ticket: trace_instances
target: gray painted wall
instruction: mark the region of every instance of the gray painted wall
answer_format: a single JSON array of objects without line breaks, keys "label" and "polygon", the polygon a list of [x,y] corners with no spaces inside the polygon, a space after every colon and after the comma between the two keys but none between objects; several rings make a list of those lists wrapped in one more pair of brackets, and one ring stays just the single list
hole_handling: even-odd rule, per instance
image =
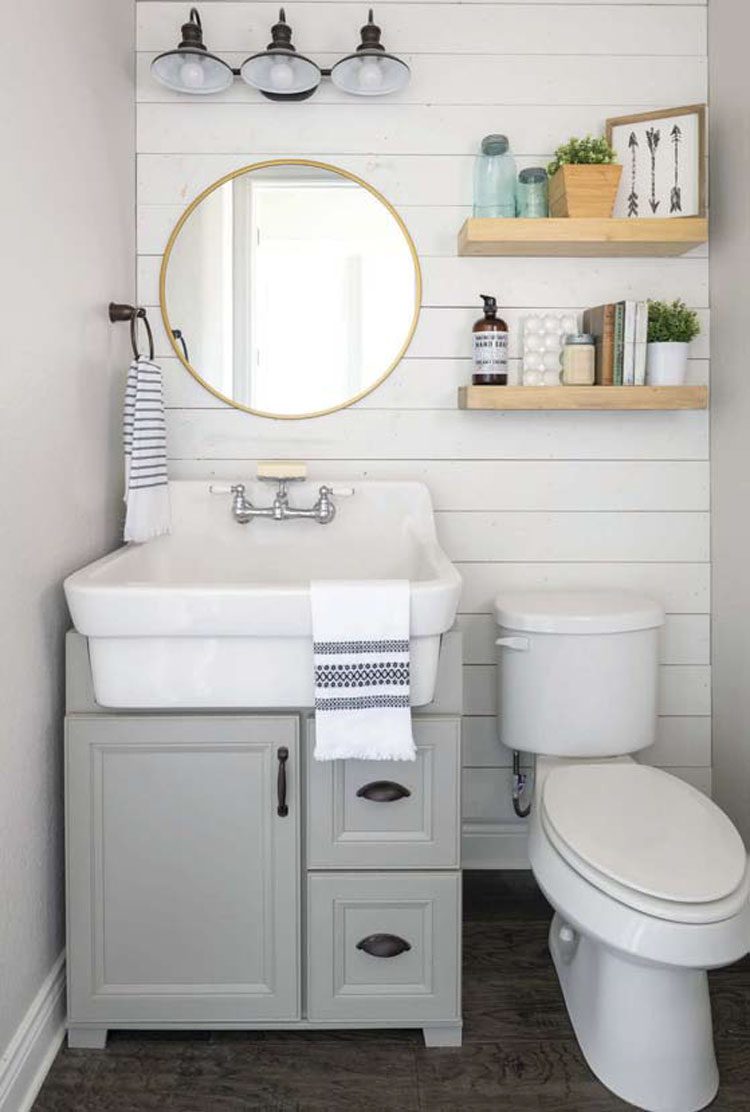
[{"label": "gray painted wall", "polygon": [[714,791],[717,802],[730,814],[750,846],[750,582],[748,551],[750,547],[750,371],[748,346],[750,271],[750,203],[747,196],[750,179],[750,130],[747,116],[750,85],[746,46],[750,30],[750,11],[743,0],[711,0],[709,7],[711,134],[711,225],[712,391],[713,623]]},{"label": "gray painted wall", "polygon": [[2,239],[0,266],[3,329],[0,419],[0,503],[3,521],[0,557],[0,1056],[63,946],[62,765],[62,687],[63,633],[68,621],[60,583],[64,575],[114,545],[119,516],[118,414],[128,346],[122,326],[115,332],[106,320],[106,301],[134,296],[134,185],[133,0],[102,3],[98,0],[36,0],[34,4],[16,5],[4,28],[2,148],[7,157],[0,180]]}]

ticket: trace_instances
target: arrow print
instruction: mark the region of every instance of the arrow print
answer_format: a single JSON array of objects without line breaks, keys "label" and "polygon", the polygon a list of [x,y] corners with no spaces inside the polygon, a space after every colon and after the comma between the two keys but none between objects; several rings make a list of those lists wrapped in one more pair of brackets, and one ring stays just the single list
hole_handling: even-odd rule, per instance
[{"label": "arrow print", "polygon": [[682,212],[681,189],[679,182],[679,150],[682,134],[679,125],[675,124],[670,133],[674,151],[674,183],[670,195],[670,213],[678,212]]},{"label": "arrow print", "polygon": [[631,132],[628,144],[631,156],[631,190],[628,196],[627,202],[628,208],[628,217],[637,217],[639,209],[639,197],[636,188],[636,169],[638,140],[635,132]]},{"label": "arrow print", "polygon": [[649,199],[649,203],[652,213],[655,214],[659,206],[660,202],[656,200],[656,153],[660,140],[660,129],[650,128],[646,132],[646,137],[651,159],[651,196]]}]

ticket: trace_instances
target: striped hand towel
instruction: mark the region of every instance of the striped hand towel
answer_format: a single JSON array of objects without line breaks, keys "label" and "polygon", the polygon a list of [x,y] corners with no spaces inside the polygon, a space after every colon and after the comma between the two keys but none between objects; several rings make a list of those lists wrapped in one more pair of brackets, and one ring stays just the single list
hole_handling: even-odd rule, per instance
[{"label": "striped hand towel", "polygon": [[171,531],[170,507],[166,463],[166,442],[161,370],[155,363],[140,357],[130,365],[127,381],[124,414],[125,490],[126,513],[124,531],[124,541],[143,542]]},{"label": "striped hand towel", "polygon": [[409,652],[410,591],[408,581],[315,581],[311,583],[311,592],[315,677],[316,759],[414,760],[416,755],[412,732],[410,705]]}]

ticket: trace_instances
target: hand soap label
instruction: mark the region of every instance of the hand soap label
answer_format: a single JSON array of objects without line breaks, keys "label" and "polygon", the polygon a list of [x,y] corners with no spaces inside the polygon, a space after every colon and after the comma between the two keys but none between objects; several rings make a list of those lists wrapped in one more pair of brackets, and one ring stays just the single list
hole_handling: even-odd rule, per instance
[{"label": "hand soap label", "polygon": [[482,374],[507,374],[508,346],[508,333],[504,331],[485,331],[473,334],[473,359],[475,372]]}]

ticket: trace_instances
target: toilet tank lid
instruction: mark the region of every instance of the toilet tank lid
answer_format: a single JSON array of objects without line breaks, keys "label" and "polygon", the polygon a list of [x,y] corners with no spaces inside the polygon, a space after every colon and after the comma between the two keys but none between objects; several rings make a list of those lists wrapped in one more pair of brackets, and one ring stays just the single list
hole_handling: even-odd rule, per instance
[{"label": "toilet tank lid", "polygon": [[624,591],[570,591],[536,590],[528,591],[502,592],[495,597],[494,608],[496,622],[506,628],[530,632],[594,634],[642,630],[661,626],[664,621],[663,607],[653,599]]}]

